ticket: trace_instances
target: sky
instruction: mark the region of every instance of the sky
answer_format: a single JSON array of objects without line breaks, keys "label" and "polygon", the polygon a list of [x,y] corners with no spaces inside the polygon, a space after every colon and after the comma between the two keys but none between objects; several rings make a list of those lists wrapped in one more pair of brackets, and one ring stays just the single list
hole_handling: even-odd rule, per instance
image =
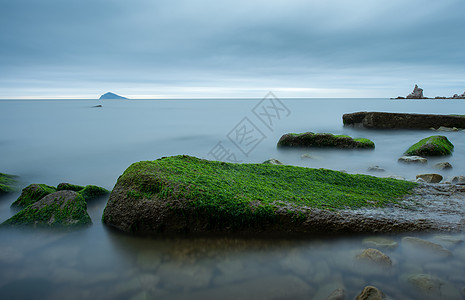
[{"label": "sky", "polygon": [[0,0],[0,99],[37,98],[81,98],[94,99],[109,91],[132,98],[261,98],[270,90],[280,97],[387,97],[406,96],[416,83],[423,88],[426,96],[448,96],[465,92],[465,17],[465,0],[267,0],[236,0],[232,1],[214,0],[66,0]]}]

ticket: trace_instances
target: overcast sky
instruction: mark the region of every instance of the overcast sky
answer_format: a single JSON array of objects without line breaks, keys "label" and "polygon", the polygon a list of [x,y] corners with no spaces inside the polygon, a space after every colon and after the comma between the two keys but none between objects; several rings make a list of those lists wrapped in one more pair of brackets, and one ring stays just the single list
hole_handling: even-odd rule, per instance
[{"label": "overcast sky", "polygon": [[355,0],[349,1],[337,0],[236,0],[232,1],[212,0],[132,0],[69,0],[0,0],[0,98],[95,98],[108,91],[136,98],[261,97],[271,90],[281,97],[389,97],[408,94],[416,82],[424,89],[426,96],[449,95],[465,92],[465,0]]}]

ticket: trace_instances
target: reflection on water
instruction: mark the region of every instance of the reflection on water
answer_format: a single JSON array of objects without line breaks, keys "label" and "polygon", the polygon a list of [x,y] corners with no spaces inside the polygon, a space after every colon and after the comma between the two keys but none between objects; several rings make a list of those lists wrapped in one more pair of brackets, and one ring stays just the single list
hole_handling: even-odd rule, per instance
[{"label": "reflection on water", "polygon": [[[162,238],[136,237],[107,230],[102,225],[95,225],[94,231],[85,229],[74,232],[27,231],[5,230],[0,232],[1,243],[0,250],[0,299],[29,299],[39,297],[45,299],[310,299],[326,299],[336,288],[344,288],[350,300],[355,298],[366,285],[374,285],[394,299],[462,299],[465,286],[465,234],[427,234],[419,237],[432,242],[434,246],[412,243],[398,235],[372,238],[368,236],[340,237],[336,238],[310,237],[304,239],[217,237],[208,238],[166,237]],[[392,259],[392,267],[360,260],[356,257],[366,248],[377,248]]]}]

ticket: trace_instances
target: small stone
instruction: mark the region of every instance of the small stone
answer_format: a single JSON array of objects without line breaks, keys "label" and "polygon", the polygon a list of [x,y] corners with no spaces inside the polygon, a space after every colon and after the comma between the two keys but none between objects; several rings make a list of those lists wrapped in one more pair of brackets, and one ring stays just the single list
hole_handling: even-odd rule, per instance
[{"label": "small stone", "polygon": [[386,299],[386,297],[378,288],[371,286],[366,286],[363,290],[356,298],[356,300],[382,300]]},{"label": "small stone", "polygon": [[276,159],[272,158],[270,159],[269,159],[263,162],[263,164],[281,165],[283,165],[283,163]]},{"label": "small stone", "polygon": [[420,178],[424,180],[428,183],[437,183],[441,182],[443,178],[440,174],[430,173],[428,174],[420,174],[416,176],[416,179],[418,179]]},{"label": "small stone", "polygon": [[427,159],[419,156],[403,156],[398,159],[398,162],[409,164],[425,164],[427,163]]},{"label": "small stone", "polygon": [[414,237],[406,237],[402,238],[402,243],[416,248],[420,248],[423,250],[427,250],[431,252],[433,252],[445,257],[448,257],[452,255],[450,251],[438,244],[429,241]]},{"label": "small stone", "polygon": [[343,288],[339,288],[335,290],[334,290],[327,298],[326,300],[345,300],[346,298],[345,290]]},{"label": "small stone", "polygon": [[361,254],[357,256],[357,259],[376,264],[377,265],[384,267],[390,267],[392,266],[392,262],[389,256],[386,255],[382,252],[376,249],[372,248],[367,248],[369,249],[364,250]]},{"label": "small stone", "polygon": [[398,243],[395,241],[391,239],[382,237],[369,237],[364,239],[363,239],[362,243],[367,246],[389,249],[393,249],[398,247]]},{"label": "small stone", "polygon": [[378,166],[371,166],[366,170],[369,172],[385,172],[385,169]]},{"label": "small stone", "polygon": [[451,164],[448,162],[438,162],[440,163],[436,163],[433,167],[433,168],[441,170],[446,170],[451,169],[453,168]]},{"label": "small stone", "polygon": [[454,184],[456,184],[465,183],[465,176],[457,176],[453,177],[453,178],[451,182]]}]

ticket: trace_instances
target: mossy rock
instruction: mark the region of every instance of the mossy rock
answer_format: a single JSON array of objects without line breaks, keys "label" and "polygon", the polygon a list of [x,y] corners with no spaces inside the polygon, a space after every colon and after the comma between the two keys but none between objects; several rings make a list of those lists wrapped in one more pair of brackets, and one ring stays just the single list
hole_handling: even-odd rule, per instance
[{"label": "mossy rock", "polygon": [[346,149],[375,149],[375,144],[371,140],[364,138],[353,138],[349,136],[345,135],[335,135],[328,133],[317,133],[308,132],[299,134],[291,133],[283,135],[278,142],[277,147],[330,147]]},{"label": "mossy rock", "polygon": [[4,222],[1,226],[22,226],[45,227],[69,227],[89,225],[92,224],[90,217],[87,212],[87,206],[83,196],[76,192],[67,190],[65,191],[60,191],[47,195],[40,200],[30,205],[16,214],[12,217]]},{"label": "mossy rock", "polygon": [[102,196],[108,195],[111,192],[103,188],[98,186],[92,185],[87,185],[82,189],[77,192],[82,195],[86,201],[89,201]]},{"label": "mossy rock", "polygon": [[405,153],[405,155],[416,156],[442,156],[451,155],[454,148],[454,145],[444,136],[437,135],[435,136],[431,136],[423,139],[418,142],[410,147]]},{"label": "mossy rock", "polygon": [[57,191],[55,187],[44,184],[31,184],[23,189],[21,194],[15,202],[13,202],[11,206],[14,208],[24,208],[40,200],[44,197],[48,195]]},{"label": "mossy rock", "polygon": [[0,173],[0,196],[4,194],[10,193],[19,191],[18,190],[17,184],[18,186],[17,176],[8,174]]},{"label": "mossy rock", "polygon": [[[195,233],[220,232],[311,232],[372,230],[373,226],[368,222],[351,221],[339,215],[340,209],[352,209],[366,207],[381,207],[395,203],[418,184],[410,182],[362,175],[355,175],[324,169],[314,169],[283,165],[257,164],[238,164],[204,160],[188,156],[175,156],[152,161],[144,161],[132,164],[119,178],[111,194],[103,214],[103,222],[126,232],[145,233],[149,234],[190,232]],[[332,220],[323,212],[334,212],[330,218],[336,218],[339,225],[331,227]],[[358,229],[350,228],[353,224]]]},{"label": "mossy rock", "polygon": [[83,190],[86,187],[82,186],[68,183],[59,183],[57,187],[57,191],[64,190],[69,190],[78,192],[79,191]]}]

